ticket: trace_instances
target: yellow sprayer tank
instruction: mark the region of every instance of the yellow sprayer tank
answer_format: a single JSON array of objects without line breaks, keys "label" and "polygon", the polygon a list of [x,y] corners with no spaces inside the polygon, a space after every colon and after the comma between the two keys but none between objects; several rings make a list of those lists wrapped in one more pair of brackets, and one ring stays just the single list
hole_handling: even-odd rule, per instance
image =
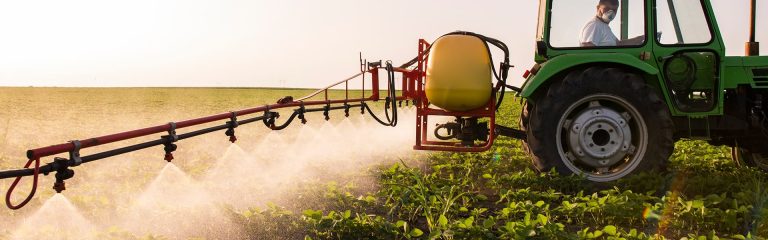
[{"label": "yellow sprayer tank", "polygon": [[426,81],[425,92],[428,99],[433,105],[448,111],[466,111],[473,110],[486,106],[492,94],[492,87],[491,60],[487,46],[484,41],[477,37],[466,35],[446,35],[435,41],[431,47],[428,59],[428,65],[426,71]]}]

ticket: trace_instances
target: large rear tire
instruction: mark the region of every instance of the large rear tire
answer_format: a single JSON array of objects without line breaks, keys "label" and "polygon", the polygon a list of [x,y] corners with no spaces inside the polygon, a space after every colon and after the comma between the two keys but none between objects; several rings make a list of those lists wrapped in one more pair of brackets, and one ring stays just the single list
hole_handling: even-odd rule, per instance
[{"label": "large rear tire", "polygon": [[527,119],[528,138],[526,143],[535,167],[542,172],[554,169],[562,175],[577,174],[595,182],[607,182],[614,181],[635,172],[656,170],[665,168],[674,147],[674,143],[672,135],[673,123],[667,106],[659,95],[648,86],[639,75],[612,68],[591,67],[587,69],[574,71],[565,76],[561,81],[550,85],[546,93],[534,100],[535,107],[523,109],[531,111],[521,115],[521,125]]}]

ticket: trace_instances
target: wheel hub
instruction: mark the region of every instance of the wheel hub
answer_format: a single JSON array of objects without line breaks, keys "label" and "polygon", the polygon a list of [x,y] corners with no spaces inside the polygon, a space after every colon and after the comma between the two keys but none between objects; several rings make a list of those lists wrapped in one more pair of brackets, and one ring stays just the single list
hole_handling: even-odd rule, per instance
[{"label": "wheel hub", "polygon": [[608,168],[625,159],[628,154],[632,154],[634,150],[634,146],[632,146],[632,134],[631,129],[628,123],[631,119],[630,115],[626,113],[620,113],[610,108],[602,106],[598,101],[592,101],[587,108],[583,110],[570,120],[566,121],[563,127],[568,130],[566,133],[567,145],[570,150],[568,157],[571,161],[577,161],[588,166],[600,169]]}]

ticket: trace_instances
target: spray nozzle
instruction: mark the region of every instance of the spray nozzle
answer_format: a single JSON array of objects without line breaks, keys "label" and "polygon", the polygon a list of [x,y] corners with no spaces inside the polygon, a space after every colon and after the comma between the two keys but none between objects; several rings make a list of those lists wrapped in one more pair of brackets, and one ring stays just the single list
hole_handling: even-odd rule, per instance
[{"label": "spray nozzle", "polygon": [[176,134],[176,123],[174,122],[170,122],[169,125],[170,127],[168,131],[168,135],[162,136],[160,137],[165,140],[164,147],[165,154],[164,158],[167,162],[171,162],[174,158],[173,153],[177,148],[177,145],[173,143],[179,140],[179,138]]},{"label": "spray nozzle", "polygon": [[66,189],[64,181],[73,177],[75,172],[69,168],[70,164],[74,164],[74,161],[69,159],[63,158],[54,158],[54,166],[56,170],[56,174],[55,175],[56,181],[54,184],[53,189],[58,193],[60,193]]},{"label": "spray nozzle", "polygon": [[226,136],[229,136],[229,141],[234,144],[237,140],[237,138],[235,134],[235,130],[238,126],[237,116],[236,112],[231,112],[231,114],[230,121],[227,122],[228,128],[228,129],[225,133]]},{"label": "spray nozzle", "polygon": [[300,107],[297,111],[298,111],[298,117],[301,121],[302,124],[306,124],[307,123],[307,119],[306,121],[304,114],[306,110],[304,105],[302,101],[302,103]]},{"label": "spray nozzle", "polygon": [[326,104],[328,105],[324,106],[323,112],[324,118],[326,121],[330,120],[329,113],[331,107],[330,104]]},{"label": "spray nozzle", "polygon": [[345,103],[344,104],[344,109],[345,117],[349,117],[349,111],[351,106],[349,104]]},{"label": "spray nozzle", "polygon": [[165,154],[164,159],[165,160],[168,162],[170,162],[174,159],[173,152],[177,149],[177,145],[172,143],[166,143],[164,147]]}]

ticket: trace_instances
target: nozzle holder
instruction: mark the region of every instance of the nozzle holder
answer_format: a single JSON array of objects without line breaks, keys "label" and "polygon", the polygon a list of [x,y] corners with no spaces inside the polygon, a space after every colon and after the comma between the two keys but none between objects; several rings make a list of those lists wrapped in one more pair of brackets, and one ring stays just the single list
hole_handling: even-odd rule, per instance
[{"label": "nozzle holder", "polygon": [[331,107],[330,104],[326,104],[323,109],[323,111],[324,119],[327,121],[331,120],[330,119],[329,112]]},{"label": "nozzle holder", "polygon": [[268,107],[264,112],[262,121],[266,127],[271,128],[269,129],[275,130],[276,117],[277,118],[279,118],[279,114],[276,112],[271,112]]},{"label": "nozzle holder", "polygon": [[304,114],[306,111],[306,109],[303,102],[302,102],[299,109],[295,110],[298,111],[298,117],[301,121],[302,124],[306,124],[307,122],[306,118],[305,118]]},{"label": "nozzle holder", "polygon": [[349,111],[351,106],[347,103],[344,103],[344,109],[345,117],[349,117]]},{"label": "nozzle holder", "polygon": [[176,144],[173,144],[179,140],[178,134],[177,136],[176,133],[176,123],[174,122],[170,122],[169,125],[170,127],[168,131],[168,135],[161,136],[161,138],[165,140],[164,147],[165,154],[164,158],[167,162],[171,162],[174,159],[173,152],[178,149]]},{"label": "nozzle holder", "polygon": [[229,136],[229,141],[234,144],[237,140],[237,138],[235,134],[235,128],[237,128],[238,127],[237,114],[236,112],[231,112],[231,114],[230,121],[227,122],[228,128],[226,132],[225,133],[226,136]]}]

